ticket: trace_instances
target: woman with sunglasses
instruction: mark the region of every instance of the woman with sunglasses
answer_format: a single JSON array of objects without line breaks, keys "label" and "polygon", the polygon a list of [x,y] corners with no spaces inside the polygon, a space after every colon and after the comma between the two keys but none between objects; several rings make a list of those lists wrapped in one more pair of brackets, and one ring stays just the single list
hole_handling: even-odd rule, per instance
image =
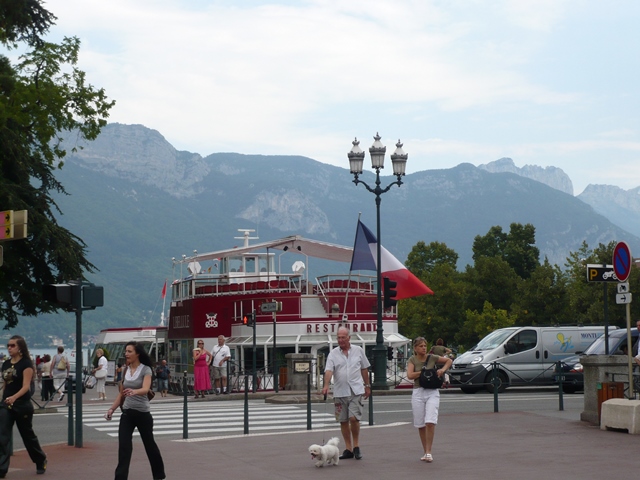
[{"label": "woman with sunglasses", "polygon": [[22,336],[14,335],[9,339],[7,346],[9,357],[2,365],[1,371],[4,382],[4,388],[2,401],[0,405],[0,478],[5,478],[9,468],[11,451],[9,447],[14,422],[17,426],[25,447],[31,459],[36,465],[36,474],[45,474],[47,463],[47,458],[40,445],[32,425],[34,410],[31,400],[30,386],[35,373],[34,368],[26,342]]},{"label": "woman with sunglasses", "polygon": [[205,349],[203,340],[198,340],[197,347],[193,350],[194,370],[194,394],[196,399],[200,396],[205,399],[205,392],[211,391],[211,382],[209,372],[209,364],[211,363],[212,357],[211,353]]}]

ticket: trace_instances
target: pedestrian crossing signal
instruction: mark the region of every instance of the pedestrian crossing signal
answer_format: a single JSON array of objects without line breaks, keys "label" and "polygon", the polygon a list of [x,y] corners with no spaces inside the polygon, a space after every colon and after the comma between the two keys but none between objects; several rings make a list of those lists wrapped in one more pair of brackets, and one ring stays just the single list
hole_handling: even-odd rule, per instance
[{"label": "pedestrian crossing signal", "polygon": [[251,327],[255,326],[255,311],[254,311],[244,315],[243,320],[243,325]]}]

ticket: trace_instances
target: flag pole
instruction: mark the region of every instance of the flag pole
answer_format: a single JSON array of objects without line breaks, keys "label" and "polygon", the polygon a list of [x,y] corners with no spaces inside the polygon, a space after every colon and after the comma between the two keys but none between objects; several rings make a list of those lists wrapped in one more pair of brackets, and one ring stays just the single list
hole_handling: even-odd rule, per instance
[{"label": "flag pole", "polygon": [[[348,297],[349,297],[350,287],[350,282],[352,271],[350,268],[349,272],[347,285],[347,289],[346,291],[344,304],[342,317],[340,321],[345,324],[347,317],[347,313],[346,313]],[[360,221],[361,216],[361,212],[358,212],[358,221],[357,226]],[[356,227],[356,238],[358,229]],[[355,244],[354,246],[354,252],[355,250]]]}]

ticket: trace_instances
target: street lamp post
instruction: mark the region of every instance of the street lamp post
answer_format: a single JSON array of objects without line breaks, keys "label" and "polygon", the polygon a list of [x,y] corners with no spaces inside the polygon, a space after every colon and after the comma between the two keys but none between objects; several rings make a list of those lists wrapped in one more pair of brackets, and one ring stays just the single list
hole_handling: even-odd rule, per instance
[{"label": "street lamp post", "polygon": [[371,188],[367,183],[359,179],[359,175],[363,172],[363,164],[365,153],[360,147],[357,138],[352,142],[353,146],[348,155],[350,166],[350,170],[354,177],[353,183],[357,184],[362,183],[368,191],[375,195],[377,227],[377,325],[376,344],[374,348],[374,380],[372,386],[376,389],[388,389],[386,374],[387,366],[387,350],[384,344],[382,317],[383,312],[382,291],[380,211],[381,195],[389,190],[394,184],[400,187],[403,183],[401,177],[405,175],[406,164],[408,156],[402,149],[403,144],[398,140],[395,151],[391,156],[393,173],[398,179],[384,188],[380,187],[380,171],[384,166],[384,160],[386,148],[381,142],[381,137],[377,133],[373,144],[369,149],[372,165],[376,173],[375,188]]}]

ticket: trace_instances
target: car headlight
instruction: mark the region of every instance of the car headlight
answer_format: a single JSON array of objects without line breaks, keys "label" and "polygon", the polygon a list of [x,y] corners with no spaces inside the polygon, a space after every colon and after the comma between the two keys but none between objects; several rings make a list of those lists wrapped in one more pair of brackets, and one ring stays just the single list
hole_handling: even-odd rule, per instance
[{"label": "car headlight", "polygon": [[476,364],[481,363],[483,360],[483,356],[481,355],[476,357],[469,363],[473,365]]},{"label": "car headlight", "polygon": [[572,367],[570,371],[572,372],[579,373],[583,373],[583,367],[581,363],[577,363]]}]

